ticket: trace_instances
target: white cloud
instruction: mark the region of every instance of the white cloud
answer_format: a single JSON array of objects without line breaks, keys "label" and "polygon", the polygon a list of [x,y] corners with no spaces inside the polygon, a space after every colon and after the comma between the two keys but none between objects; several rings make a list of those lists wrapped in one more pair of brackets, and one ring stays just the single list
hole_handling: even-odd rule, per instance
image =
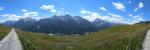
[{"label": "white cloud", "polygon": [[27,12],[27,10],[25,9],[20,10],[23,12]]},{"label": "white cloud", "polygon": [[131,22],[129,23],[132,24],[137,23],[144,20],[142,16],[138,15],[134,16],[130,16],[133,18]]},{"label": "white cloud", "polygon": [[23,16],[24,18],[29,17],[37,17],[38,16],[38,12],[27,12],[23,14]]},{"label": "white cloud", "polygon": [[33,12],[35,11],[29,12],[27,11],[29,10],[24,9],[20,10],[24,13],[23,14],[22,16],[21,14],[22,18],[32,17],[36,17],[40,14],[37,12]]},{"label": "white cloud", "polygon": [[[83,16],[83,18],[84,18],[90,21],[94,21],[96,18],[102,19],[102,20],[105,20],[110,22],[115,22],[115,23],[126,23],[125,21],[123,21],[123,18],[120,16],[119,15],[113,14],[112,13],[109,13],[109,15],[103,16],[99,14],[96,12],[85,11],[85,10],[84,11],[83,10],[81,10],[81,13],[83,13],[84,12],[84,14],[87,14],[87,15]],[[82,11],[83,11],[83,12]],[[86,12],[86,13],[85,12]],[[88,12],[88,13],[87,13]],[[90,12],[90,13],[89,12]]]},{"label": "white cloud", "polygon": [[57,16],[68,14],[70,13],[68,12],[66,12],[62,10],[58,11],[56,13]]},{"label": "white cloud", "polygon": [[24,12],[23,15],[19,15],[11,14],[1,14],[0,16],[6,19],[2,19],[6,21],[8,20],[11,20],[16,21],[22,18],[29,18],[27,17],[32,18],[39,20],[40,19],[42,19],[38,16],[38,12]]},{"label": "white cloud", "polygon": [[[127,15],[131,17],[131,20],[127,19],[125,19],[121,16],[116,14],[110,13],[108,13],[108,15],[103,16],[97,13],[98,12],[93,12],[89,11],[91,13],[88,13],[90,14],[86,13],[86,15],[85,15],[82,17],[90,21],[93,21],[97,18],[111,22],[119,23],[123,23],[132,24],[137,23],[144,20],[142,16],[138,15],[135,15],[135,16],[131,14],[129,14]],[[88,11],[84,11],[86,12],[88,12]]]},{"label": "white cloud", "polygon": [[65,12],[65,14],[69,14],[69,12]]},{"label": "white cloud", "polygon": [[12,14],[3,14],[1,15],[0,16],[7,18],[8,19],[4,19],[7,20],[5,21],[10,20],[16,21],[23,17]]},{"label": "white cloud", "polygon": [[61,9],[58,9],[56,13],[54,14],[58,16],[62,15],[69,14],[69,12],[65,11],[67,9],[63,8],[59,8]]},{"label": "white cloud", "polygon": [[54,5],[42,5],[42,7],[40,7],[41,9],[54,13],[56,13],[56,9],[55,9]]},{"label": "white cloud", "polygon": [[138,6],[139,8],[143,8],[144,6],[144,5],[141,1]]},{"label": "white cloud", "polygon": [[134,16],[132,14],[128,14],[128,16],[131,16],[129,17]]},{"label": "white cloud", "polygon": [[106,11],[106,8],[104,7],[100,7],[101,10]]},{"label": "white cloud", "polygon": [[139,10],[137,7],[133,10],[136,12]]},{"label": "white cloud", "polygon": [[94,21],[96,18],[100,18],[101,17],[98,13],[94,12],[93,13],[86,15],[82,18],[84,18],[90,21]]},{"label": "white cloud", "polygon": [[116,14],[108,13],[112,18],[123,19],[121,16]]},{"label": "white cloud", "polygon": [[122,3],[118,2],[114,3],[116,2],[112,2],[113,6],[117,9],[123,11],[125,11],[125,7]]},{"label": "white cloud", "polygon": [[25,12],[22,16],[22,18],[29,18],[27,17],[32,18],[38,20],[42,18],[39,17],[39,13],[37,12]]},{"label": "white cloud", "polygon": [[133,1],[129,0],[128,3],[131,4],[132,2]]},{"label": "white cloud", "polygon": [[1,5],[0,10],[4,10],[4,6],[3,8]]},{"label": "white cloud", "polygon": [[20,16],[14,15],[10,15],[7,20],[12,20],[16,21],[20,19],[22,17]]},{"label": "white cloud", "polygon": [[81,9],[80,13],[85,14],[90,14],[93,13],[84,9]]},{"label": "white cloud", "polygon": [[143,13],[140,13],[140,15],[143,15]]},{"label": "white cloud", "polygon": [[40,20],[42,18],[38,16],[36,17],[32,17],[33,19]]},{"label": "white cloud", "polygon": [[127,22],[123,20],[125,19],[121,16],[116,14],[110,13],[108,13],[109,16],[111,20],[110,21],[110,22],[123,23],[127,23]]},{"label": "white cloud", "polygon": [[136,12],[140,9],[144,7],[144,5],[141,1],[138,5],[138,7],[135,7],[134,11]]},{"label": "white cloud", "polygon": [[11,14],[1,14],[0,16],[3,17],[9,16]]},{"label": "white cloud", "polygon": [[56,10],[54,5],[42,5],[40,8],[44,10],[49,11],[51,13],[53,13],[53,15],[59,15],[57,16],[62,15],[69,14],[69,12],[65,11],[64,12],[65,8],[61,8],[57,10]]}]

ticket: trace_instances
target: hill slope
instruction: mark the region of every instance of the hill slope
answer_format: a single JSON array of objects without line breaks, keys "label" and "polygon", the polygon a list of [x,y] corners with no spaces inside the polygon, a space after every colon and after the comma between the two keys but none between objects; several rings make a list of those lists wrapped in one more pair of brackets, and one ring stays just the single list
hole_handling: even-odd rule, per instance
[{"label": "hill slope", "polygon": [[150,24],[134,24],[136,25],[131,25],[119,26],[113,27],[102,31],[94,32],[88,35],[71,36],[63,35],[65,36],[60,36],[56,35],[50,36],[45,34],[39,33],[25,32],[17,30],[18,33],[22,43],[24,47],[24,50],[141,50],[141,46],[143,42],[145,35],[150,26],[148,25]]},{"label": "hill slope", "polygon": [[89,21],[79,16],[72,16],[68,14],[64,15],[60,15],[60,16],[55,15],[49,18],[41,19],[42,20],[37,20],[27,17],[29,18],[23,18],[17,21],[7,21],[4,23],[2,24],[6,26],[18,28],[22,30],[34,32],[41,33],[45,33],[50,34],[48,33],[59,34],[82,34],[86,32],[94,32],[98,30],[101,30],[112,27],[112,26],[121,25],[123,24],[119,23],[118,24],[113,22],[110,22],[103,20],[97,18],[95,21]]},{"label": "hill slope", "polygon": [[0,24],[0,40],[1,40],[8,34],[11,29],[7,27]]}]

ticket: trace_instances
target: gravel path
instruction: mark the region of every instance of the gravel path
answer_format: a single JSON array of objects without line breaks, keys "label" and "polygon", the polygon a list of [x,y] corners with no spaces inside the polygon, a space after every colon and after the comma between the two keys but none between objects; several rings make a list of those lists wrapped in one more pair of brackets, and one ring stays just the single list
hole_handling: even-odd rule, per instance
[{"label": "gravel path", "polygon": [[143,44],[143,49],[141,50],[150,50],[150,29],[147,33],[145,40]]},{"label": "gravel path", "polygon": [[0,40],[0,50],[22,50],[22,46],[17,34],[14,29],[14,27],[11,31],[11,33],[10,31],[8,35],[4,37],[4,40],[3,38],[1,42]]}]

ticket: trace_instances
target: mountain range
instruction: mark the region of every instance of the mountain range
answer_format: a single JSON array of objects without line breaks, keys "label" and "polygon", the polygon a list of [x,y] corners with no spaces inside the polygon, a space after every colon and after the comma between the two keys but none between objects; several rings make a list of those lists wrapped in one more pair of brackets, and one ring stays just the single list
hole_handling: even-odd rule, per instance
[{"label": "mountain range", "polygon": [[50,33],[68,34],[82,34],[86,32],[92,32],[105,29],[116,25],[121,25],[116,23],[106,21],[104,20],[98,19],[98,18],[91,22],[79,16],[76,16],[72,17],[71,15],[65,14],[67,15],[63,15],[59,16],[55,15],[50,18],[47,18],[39,20],[38,21],[34,19],[30,18],[24,18],[19,20],[15,22],[13,21],[14,22],[7,21],[4,23],[3,24],[7,26],[18,28],[22,29],[22,30],[34,32],[45,33],[49,34]]}]

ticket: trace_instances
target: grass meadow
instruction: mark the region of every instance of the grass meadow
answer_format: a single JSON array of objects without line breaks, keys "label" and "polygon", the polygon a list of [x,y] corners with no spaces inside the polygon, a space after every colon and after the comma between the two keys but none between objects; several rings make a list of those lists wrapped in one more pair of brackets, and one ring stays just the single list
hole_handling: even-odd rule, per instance
[{"label": "grass meadow", "polygon": [[53,35],[51,36],[46,34],[40,33],[26,32],[18,30],[17,29],[17,34],[18,32],[19,36],[24,48],[24,50],[141,50],[142,46],[142,44],[144,40],[146,33],[150,27],[150,25],[148,24],[135,24],[133,25],[116,26],[115,27],[109,28],[105,30],[89,33],[88,35],[80,35],[76,36],[72,35],[63,35],[61,36],[57,35]]}]

